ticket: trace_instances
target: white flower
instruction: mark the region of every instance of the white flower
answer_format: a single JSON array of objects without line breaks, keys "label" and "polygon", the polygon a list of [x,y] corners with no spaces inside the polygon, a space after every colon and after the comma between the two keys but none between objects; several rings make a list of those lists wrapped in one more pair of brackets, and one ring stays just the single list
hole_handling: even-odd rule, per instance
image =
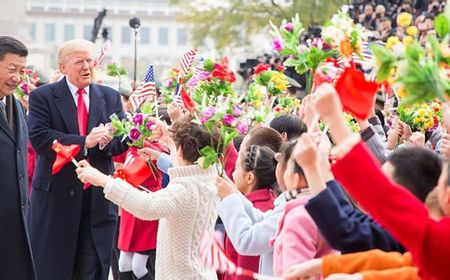
[{"label": "white flower", "polygon": [[336,47],[340,45],[341,42],[345,39],[345,35],[343,31],[340,29],[334,26],[327,26],[329,27],[325,27],[322,31],[322,37],[323,37],[325,41],[330,42],[332,46]]}]

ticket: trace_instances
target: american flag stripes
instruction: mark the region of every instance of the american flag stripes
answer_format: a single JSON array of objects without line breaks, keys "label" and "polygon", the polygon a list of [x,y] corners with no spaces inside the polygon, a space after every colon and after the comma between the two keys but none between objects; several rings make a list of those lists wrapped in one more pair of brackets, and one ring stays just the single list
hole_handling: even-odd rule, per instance
[{"label": "american flag stripes", "polygon": [[186,76],[189,72],[193,63],[194,60],[198,52],[196,49],[191,49],[184,54],[180,62],[181,69],[180,74],[181,72],[181,77]]},{"label": "american flag stripes", "polygon": [[157,95],[156,88],[156,86],[154,76],[154,70],[153,65],[150,65],[145,76],[143,80],[138,86],[135,91],[130,97],[130,101],[134,111],[136,111],[140,106],[148,97],[155,96]]},{"label": "american flag stripes", "polygon": [[264,276],[246,269],[236,266],[229,258],[224,251],[221,244],[220,245],[219,236],[220,234],[217,233],[213,236],[205,232],[204,232],[201,239],[200,246],[200,257],[205,266],[212,267],[217,271],[224,273],[236,275],[246,276],[254,279],[269,280],[281,280],[281,278],[277,278],[269,276]]},{"label": "american flag stripes", "polygon": [[110,49],[111,45],[111,41],[109,40],[105,40],[102,44],[100,48],[100,51],[98,59],[97,58],[98,65],[102,65],[101,64],[103,60],[106,55],[107,51]]}]

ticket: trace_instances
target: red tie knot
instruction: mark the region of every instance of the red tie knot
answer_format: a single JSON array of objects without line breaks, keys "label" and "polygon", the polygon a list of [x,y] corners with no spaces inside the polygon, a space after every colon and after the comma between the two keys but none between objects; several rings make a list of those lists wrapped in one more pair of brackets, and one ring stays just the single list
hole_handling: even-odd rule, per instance
[{"label": "red tie knot", "polygon": [[86,94],[86,92],[83,88],[79,88],[77,91],[78,94],[81,95]]}]

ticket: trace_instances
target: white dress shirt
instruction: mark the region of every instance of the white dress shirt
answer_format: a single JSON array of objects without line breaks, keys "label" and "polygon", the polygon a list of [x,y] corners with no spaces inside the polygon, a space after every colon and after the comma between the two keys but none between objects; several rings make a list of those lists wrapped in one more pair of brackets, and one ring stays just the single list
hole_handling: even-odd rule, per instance
[{"label": "white dress shirt", "polygon": [[[78,94],[77,92],[79,88],[71,83],[66,77],[67,84],[70,90],[74,100],[76,106],[78,106],[77,101],[78,103]],[[89,86],[88,86],[84,88],[86,94],[83,95],[84,102],[86,106],[87,111],[89,114],[89,94],[90,94],[89,90]]]}]

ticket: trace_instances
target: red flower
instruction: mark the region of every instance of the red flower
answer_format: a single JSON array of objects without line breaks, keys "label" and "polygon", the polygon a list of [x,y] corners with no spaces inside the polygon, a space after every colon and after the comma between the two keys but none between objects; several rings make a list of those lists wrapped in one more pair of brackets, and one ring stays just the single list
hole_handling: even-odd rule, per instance
[{"label": "red flower", "polygon": [[276,67],[277,70],[281,72],[284,72],[286,69],[287,68],[281,65],[280,65]]},{"label": "red flower", "polygon": [[254,74],[256,75],[260,73],[271,69],[271,66],[268,64],[260,64],[255,67],[254,68]]},{"label": "red flower", "polygon": [[184,86],[181,86],[181,95],[180,93],[183,103],[184,107],[190,112],[194,112],[196,107],[194,102],[193,102],[191,98],[184,88]]},{"label": "red flower", "polygon": [[233,72],[229,70],[228,65],[228,58],[224,57],[221,61],[220,63],[216,63],[214,67],[214,69],[211,73],[211,76],[215,78],[216,77],[220,78],[222,81],[227,82],[234,83],[236,80],[235,76]]}]

